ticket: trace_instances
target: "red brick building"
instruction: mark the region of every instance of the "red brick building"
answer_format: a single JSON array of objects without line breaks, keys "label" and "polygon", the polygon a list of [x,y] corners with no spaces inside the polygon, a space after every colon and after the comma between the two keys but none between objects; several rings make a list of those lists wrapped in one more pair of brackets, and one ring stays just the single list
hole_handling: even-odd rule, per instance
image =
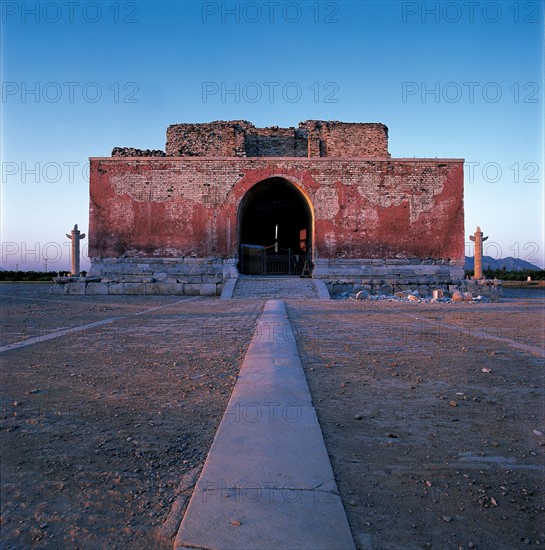
[{"label": "red brick building", "polygon": [[388,129],[382,124],[305,121],[296,128],[257,128],[247,121],[223,121],[206,124],[179,124],[168,127],[166,152],[115,148],[109,158],[90,158],[90,205],[89,254],[92,262],[91,275],[109,283],[109,292],[219,294],[225,281],[240,274],[300,274],[306,263],[313,277],[323,278],[333,291],[336,284],[369,285],[374,289],[392,290],[415,285],[442,285],[463,277],[464,248],[463,159],[392,159],[388,151]]}]

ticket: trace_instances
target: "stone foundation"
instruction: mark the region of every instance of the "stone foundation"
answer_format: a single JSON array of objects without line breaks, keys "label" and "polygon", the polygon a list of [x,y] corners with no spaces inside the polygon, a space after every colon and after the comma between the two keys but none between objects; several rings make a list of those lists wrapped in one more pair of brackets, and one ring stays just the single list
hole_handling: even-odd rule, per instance
[{"label": "stone foundation", "polygon": [[[229,280],[238,277],[237,258],[207,258],[186,257],[182,258],[94,258],[88,277],[57,277],[51,291],[56,294],[93,295],[163,295],[220,296],[225,283]],[[354,294],[362,289],[374,294],[392,294],[396,292],[418,290],[422,297],[428,296],[436,289],[452,292],[457,289],[477,295],[488,296],[497,291],[499,281],[483,281],[464,280],[463,268],[459,263],[443,259],[316,259],[312,278],[321,279],[326,285],[332,297],[345,293]]]},{"label": "stone foundation", "polygon": [[375,293],[393,294],[398,291],[411,290],[418,290],[423,293],[431,293],[431,290],[438,289],[448,290],[449,285],[458,284],[464,277],[463,265],[459,262],[446,259],[324,259],[316,260],[313,277],[322,279],[326,284],[331,295],[338,295],[344,292],[354,293],[363,290]]},{"label": "stone foundation", "polygon": [[52,288],[52,293],[59,294],[102,295],[179,295],[202,296],[219,296],[227,280],[238,276],[235,259],[215,258],[100,258],[92,259],[91,267],[88,278],[60,277],[55,279],[55,284]]}]

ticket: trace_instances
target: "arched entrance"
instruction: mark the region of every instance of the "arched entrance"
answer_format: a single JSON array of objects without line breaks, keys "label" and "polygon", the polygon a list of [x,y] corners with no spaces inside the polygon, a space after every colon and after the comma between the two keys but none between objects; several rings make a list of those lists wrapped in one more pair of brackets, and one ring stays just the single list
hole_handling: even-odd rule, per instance
[{"label": "arched entrance", "polygon": [[295,186],[283,178],[273,177],[265,180],[252,187],[243,198],[239,210],[239,271],[244,274],[261,275],[296,275],[309,274],[312,244],[312,216],[307,199]]}]

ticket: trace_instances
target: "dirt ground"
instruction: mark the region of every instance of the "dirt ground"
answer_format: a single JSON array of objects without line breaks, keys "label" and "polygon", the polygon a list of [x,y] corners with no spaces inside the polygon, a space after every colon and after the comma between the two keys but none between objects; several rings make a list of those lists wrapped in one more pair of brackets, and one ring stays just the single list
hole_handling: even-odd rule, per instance
[{"label": "dirt ground", "polygon": [[[48,286],[2,285],[3,345],[17,339],[17,335],[42,336],[54,330],[118,316],[118,321],[1,354],[1,406],[2,548],[132,548],[171,548],[179,516],[167,521],[172,511],[179,508],[179,497],[185,475],[199,473],[232,390],[242,360],[263,304],[259,302],[238,303],[175,297],[70,297],[48,296]],[[161,306],[167,307],[139,314]]]},{"label": "dirt ground", "polygon": [[[543,377],[545,293],[512,290],[497,304],[427,304],[421,303],[287,300],[287,309],[348,517],[358,549],[545,548],[544,450],[545,436]],[[177,297],[52,297],[45,285],[1,285],[2,326],[0,346],[92,322],[109,320],[103,325],[1,353],[1,548],[171,548],[182,510],[207,453],[227,402],[264,301]]]},{"label": "dirt ground", "polygon": [[361,549],[441,549],[476,548],[485,550],[545,547],[545,451],[544,344],[545,296],[544,292],[512,292],[499,304],[422,304],[391,302],[345,302],[289,304],[288,311],[334,471],[357,546]]}]

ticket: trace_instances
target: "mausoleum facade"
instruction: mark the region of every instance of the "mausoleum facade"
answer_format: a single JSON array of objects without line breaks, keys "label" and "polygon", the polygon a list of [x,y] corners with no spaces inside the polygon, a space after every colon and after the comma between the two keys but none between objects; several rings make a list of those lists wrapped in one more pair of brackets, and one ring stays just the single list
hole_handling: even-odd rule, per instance
[{"label": "mausoleum facade", "polygon": [[337,285],[362,286],[392,291],[420,285],[446,285],[463,278],[464,248],[463,159],[391,158],[388,149],[388,129],[384,124],[322,121],[311,120],[300,123],[297,128],[258,128],[246,121],[221,121],[204,124],[178,124],[168,127],[165,152],[115,147],[111,157],[90,158],[90,212],[89,235],[90,276],[110,293],[183,294],[218,295],[228,279],[242,275],[306,275],[324,280],[333,293]]}]

